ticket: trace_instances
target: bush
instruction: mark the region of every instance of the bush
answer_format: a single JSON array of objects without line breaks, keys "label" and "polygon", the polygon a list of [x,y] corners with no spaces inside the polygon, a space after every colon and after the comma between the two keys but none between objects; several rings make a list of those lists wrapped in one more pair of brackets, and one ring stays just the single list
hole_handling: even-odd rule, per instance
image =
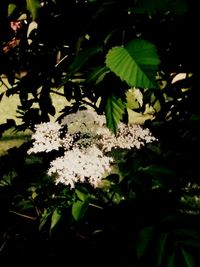
[{"label": "bush", "polygon": [[[200,57],[195,30],[197,19],[195,3],[184,1],[125,1],[47,1],[29,0],[20,3],[14,1],[2,5],[2,22],[4,26],[1,32],[1,74],[6,75],[9,84],[0,96],[19,95],[20,101],[17,112],[21,121],[13,124],[18,132],[29,129],[33,132],[32,139],[18,148],[12,148],[1,159],[1,184],[2,242],[3,256],[7,257],[17,243],[16,255],[23,258],[22,251],[31,256],[35,249],[40,256],[40,250],[45,253],[43,259],[63,258],[63,254],[69,249],[71,256],[67,259],[76,262],[74,249],[77,245],[80,257],[86,257],[88,264],[92,264],[87,252],[89,249],[97,257],[101,248],[103,254],[98,264],[108,260],[110,265],[127,266],[175,266],[179,265],[194,266],[198,259],[197,251],[200,245],[199,226],[199,177],[197,153],[199,149],[199,110],[198,103],[199,69],[192,59]],[[98,144],[101,151],[108,130],[110,138],[122,140],[121,144],[126,145],[126,139],[120,139],[120,125],[126,125],[122,132],[129,139],[136,135],[139,142],[144,140],[142,129],[148,129],[157,140],[136,148],[133,140],[127,151],[127,147],[117,147],[105,156],[115,158],[114,172],[110,172],[110,168],[104,168],[108,173],[99,179],[104,178],[102,186],[92,186],[94,177],[91,170],[80,164],[70,171],[76,157],[86,159],[91,144]],[[79,120],[72,116],[86,109],[95,113],[95,120],[104,115],[104,122],[98,130],[105,130],[105,134],[97,135],[91,132],[92,127],[87,116]],[[52,100],[54,94],[62,95],[66,105],[56,119],[56,110]],[[81,128],[72,133],[73,125],[80,122],[84,122]],[[1,133],[10,127],[9,121],[1,126]],[[28,154],[37,145],[40,153]],[[82,177],[79,172],[80,165],[86,174]],[[103,157],[99,153],[96,158],[100,163]],[[63,122],[67,117],[69,122],[64,126]],[[131,128],[137,127],[136,132],[132,133]],[[52,116],[55,120],[49,127]],[[53,150],[47,152],[50,144]],[[91,159],[86,163],[94,164]],[[92,124],[97,126],[99,121]],[[85,146],[79,145],[84,141]]]}]

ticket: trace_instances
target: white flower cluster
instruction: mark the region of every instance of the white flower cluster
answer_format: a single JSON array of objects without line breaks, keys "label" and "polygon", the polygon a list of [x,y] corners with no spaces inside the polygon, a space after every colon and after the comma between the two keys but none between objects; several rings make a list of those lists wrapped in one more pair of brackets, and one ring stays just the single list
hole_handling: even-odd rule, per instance
[{"label": "white flower cluster", "polygon": [[42,152],[49,152],[53,150],[58,150],[61,145],[60,142],[59,132],[62,127],[61,125],[56,122],[55,123],[51,122],[45,122],[47,123],[43,123],[36,125],[35,126],[35,131],[32,136],[32,138],[34,141],[33,147],[28,150],[28,154]]},{"label": "white flower cluster", "polygon": [[[54,175],[56,184],[61,183],[74,188],[76,183],[81,183],[88,182],[94,187],[99,187],[106,175],[111,174],[115,160],[112,152],[116,149],[130,150],[134,148],[138,149],[147,143],[155,141],[156,139],[148,129],[144,129],[138,125],[127,125],[123,123],[119,124],[117,135],[115,135],[106,127],[106,119],[104,115],[98,115],[94,110],[82,110],[66,116],[63,120],[61,124],[49,122],[36,125],[35,132],[32,137],[34,141],[32,146],[27,153],[48,152],[52,150],[57,150],[62,147],[64,150],[64,156],[58,157],[50,163],[50,167],[48,171],[48,175]],[[61,136],[61,131],[64,126],[67,126],[67,132]]]},{"label": "white flower cluster", "polygon": [[111,170],[111,164],[113,159],[104,155],[95,145],[84,150],[81,150],[77,148],[73,148],[73,149],[65,152],[64,156],[57,158],[51,162],[50,170],[49,168],[48,173],[50,175],[55,175],[56,180],[56,184],[61,183],[67,185],[74,189],[76,183],[79,182],[83,183],[84,182],[88,182],[95,187],[98,187],[101,183],[105,173],[109,173]]}]

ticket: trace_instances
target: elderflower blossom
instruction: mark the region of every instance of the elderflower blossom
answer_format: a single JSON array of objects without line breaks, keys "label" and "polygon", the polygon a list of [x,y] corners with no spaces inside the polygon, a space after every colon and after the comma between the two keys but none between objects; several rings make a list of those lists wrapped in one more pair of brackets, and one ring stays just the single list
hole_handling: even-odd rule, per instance
[{"label": "elderflower blossom", "polygon": [[[105,175],[111,174],[115,163],[115,157],[113,152],[117,149],[122,149],[126,151],[133,149],[139,149],[146,144],[158,140],[151,134],[150,130],[139,125],[127,124],[119,122],[117,134],[115,135],[109,130],[106,124],[106,117],[103,115],[98,115],[94,110],[82,110],[75,113],[67,115],[63,120],[61,124],[55,123],[45,123],[38,125],[36,125],[35,132],[32,137],[34,140],[33,147],[29,149],[28,153],[35,153],[44,151],[48,152],[54,149],[58,150],[61,146],[64,151],[64,155],[53,160],[50,164],[48,175],[54,175],[56,184],[60,183],[74,188],[77,183],[89,183],[95,188],[101,185]],[[66,125],[67,131],[61,136],[60,132]]]},{"label": "elderflower blossom", "polygon": [[120,123],[119,126],[116,136],[112,133],[110,131],[105,134],[101,134],[102,138],[98,140],[101,145],[102,145],[102,149],[106,151],[106,152],[111,151],[114,149],[120,148],[121,149],[125,149],[129,150],[135,148],[139,149],[147,143],[148,143],[152,142],[157,140],[156,139],[153,135],[152,137],[150,130],[148,128],[144,129],[139,125],[127,125],[123,123]]},{"label": "elderflower blossom", "polygon": [[74,148],[71,150],[65,152],[64,156],[57,158],[51,162],[50,167],[48,171],[48,175],[55,175],[55,184],[61,183],[67,185],[74,189],[76,183],[79,182],[83,183],[88,181],[93,187],[97,187],[102,183],[102,178],[106,173],[111,171],[111,164],[113,159],[104,155],[96,146],[91,146],[93,147],[89,147],[83,151],[78,148]]},{"label": "elderflower blossom", "polygon": [[62,121],[62,122],[63,125],[67,125],[68,129],[68,133],[73,135],[79,132],[82,133],[96,133],[96,132],[98,129],[106,124],[106,121],[105,116],[101,115],[99,115],[93,110],[82,110],[75,113],[73,113],[66,116]]},{"label": "elderflower blossom", "polygon": [[51,122],[45,122],[47,123],[43,123],[35,125],[35,131],[32,136],[32,138],[34,141],[33,147],[30,148],[27,153],[29,154],[33,153],[44,152],[49,152],[53,150],[58,150],[61,145],[60,140],[59,131],[62,127],[61,125],[56,122],[55,123]]}]

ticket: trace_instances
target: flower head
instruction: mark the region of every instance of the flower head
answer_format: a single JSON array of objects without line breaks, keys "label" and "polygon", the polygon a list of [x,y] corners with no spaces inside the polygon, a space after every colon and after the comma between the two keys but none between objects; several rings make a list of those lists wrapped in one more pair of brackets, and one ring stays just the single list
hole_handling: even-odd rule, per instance
[{"label": "flower head", "polygon": [[[98,115],[94,110],[82,110],[75,113],[67,115],[63,120],[61,124],[49,122],[36,125],[35,132],[32,137],[34,140],[33,147],[29,149],[28,153],[47,152],[54,150],[58,150],[61,146],[64,150],[64,156],[58,157],[50,163],[50,167],[48,171],[48,175],[54,175],[56,184],[60,183],[74,188],[76,183],[88,183],[95,187],[99,187],[106,175],[111,174],[113,169],[112,167],[115,162],[114,150],[122,149],[128,151],[132,149],[139,149],[147,143],[153,142],[157,139],[151,134],[150,130],[139,125],[128,125],[121,122],[119,125],[117,134],[115,135],[106,127],[106,117],[103,115]],[[61,136],[60,133],[61,129],[67,125],[67,132]]]},{"label": "flower head", "polygon": [[49,152],[53,150],[58,150],[61,145],[60,138],[59,130],[63,127],[62,126],[56,122],[45,122],[47,123],[43,123],[35,125],[35,131],[32,136],[33,141],[34,139],[33,147],[32,147],[28,150],[28,154],[42,152]]},{"label": "flower head", "polygon": [[57,158],[51,162],[48,172],[49,175],[55,175],[55,180],[56,184],[60,183],[68,185],[73,189],[78,181],[79,183],[88,182],[94,187],[98,187],[101,184],[103,176],[111,170],[111,164],[113,160],[112,158],[104,155],[95,145],[84,150],[80,150],[79,148],[73,148],[72,150],[66,151],[62,157]]}]

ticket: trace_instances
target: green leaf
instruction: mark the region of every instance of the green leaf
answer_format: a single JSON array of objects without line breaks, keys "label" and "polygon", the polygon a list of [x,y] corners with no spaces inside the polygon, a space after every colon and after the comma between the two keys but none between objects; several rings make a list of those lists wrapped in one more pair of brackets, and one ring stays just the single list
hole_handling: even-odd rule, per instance
[{"label": "green leaf", "polygon": [[145,88],[154,88],[158,87],[155,79],[157,70],[160,63],[160,60],[156,50],[156,47],[151,43],[144,40],[136,39],[131,41],[124,47],[114,47],[108,51],[105,62],[107,66],[112,71],[130,86]]},{"label": "green leaf", "polygon": [[35,20],[37,16],[38,10],[40,6],[40,1],[38,0],[26,0],[26,7],[27,9],[30,13],[32,17],[32,20]]},{"label": "green leaf", "polygon": [[81,201],[84,201],[88,199],[88,195],[85,193],[77,189],[75,189],[75,192],[78,197]]},{"label": "green leaf", "polygon": [[163,177],[163,175],[172,176],[174,175],[174,172],[172,170],[165,166],[157,165],[150,165],[146,167],[141,167],[139,170],[142,172],[147,174],[153,177],[154,178],[158,178],[162,175]]},{"label": "green leaf", "polygon": [[84,216],[87,210],[89,203],[86,199],[86,201],[82,201],[78,200],[79,201],[74,202],[72,206],[72,215],[75,220],[78,221]]},{"label": "green leaf", "polygon": [[181,249],[182,253],[187,267],[193,267],[197,266],[195,262],[195,260],[193,256],[188,252],[184,249],[182,247]]},{"label": "green leaf", "polygon": [[74,72],[73,73],[77,71],[93,56],[98,53],[102,51],[102,45],[96,45],[92,47],[90,47],[80,52],[74,59],[74,60],[69,67],[70,72]]},{"label": "green leaf", "polygon": [[60,212],[59,212],[57,208],[53,211],[53,213],[51,218],[51,222],[50,231],[51,231],[59,221],[60,220],[62,216]]},{"label": "green leaf", "polygon": [[139,259],[143,256],[153,237],[155,232],[155,228],[151,226],[146,226],[148,227],[145,227],[139,232],[137,241],[136,246],[136,252]]},{"label": "green leaf", "polygon": [[11,3],[8,5],[8,17],[12,15],[12,14],[15,10],[17,6],[15,5],[17,4]]},{"label": "green leaf", "polygon": [[[92,57],[102,51],[102,45],[97,44],[92,47],[90,47],[85,49],[75,56],[74,60],[73,60],[68,69],[68,74],[64,77],[60,86],[64,85],[67,81],[68,83],[69,78],[81,69]],[[90,80],[89,81],[90,83]]]},{"label": "green leaf", "polygon": [[157,254],[158,256],[157,261],[157,265],[155,266],[160,266],[163,262],[165,258],[166,254],[166,250],[167,242],[168,233],[162,233],[158,236],[157,247]]},{"label": "green leaf", "polygon": [[39,229],[39,231],[41,231],[45,224],[46,224],[51,213],[51,211],[50,211],[46,209],[45,209],[40,220]]},{"label": "green leaf", "polygon": [[17,207],[22,211],[28,210],[29,209],[33,209],[34,207],[34,206],[31,200],[26,200],[25,199],[21,200],[21,201],[17,203],[16,207]]},{"label": "green leaf", "polygon": [[125,111],[125,105],[120,98],[118,99],[113,95],[107,99],[106,107],[105,112],[107,122],[107,126],[110,130],[116,134],[117,132],[118,125]]},{"label": "green leaf", "polygon": [[175,262],[175,260],[176,256],[175,258],[176,254],[176,248],[175,248],[172,254],[173,255],[168,255],[167,259],[167,263],[166,266],[169,267],[176,267]]},{"label": "green leaf", "polygon": [[97,84],[101,82],[104,78],[107,73],[111,71],[105,66],[104,67],[100,66],[101,67],[96,68],[90,73],[89,74],[87,78],[87,82],[95,82],[95,84]]},{"label": "green leaf", "polygon": [[160,1],[154,0],[139,0],[141,1],[137,1],[137,5],[133,8],[133,12],[143,14],[154,15],[157,13],[159,13],[163,14],[167,12],[171,12],[178,15],[183,15],[187,10],[187,1],[185,0],[164,0]]}]

